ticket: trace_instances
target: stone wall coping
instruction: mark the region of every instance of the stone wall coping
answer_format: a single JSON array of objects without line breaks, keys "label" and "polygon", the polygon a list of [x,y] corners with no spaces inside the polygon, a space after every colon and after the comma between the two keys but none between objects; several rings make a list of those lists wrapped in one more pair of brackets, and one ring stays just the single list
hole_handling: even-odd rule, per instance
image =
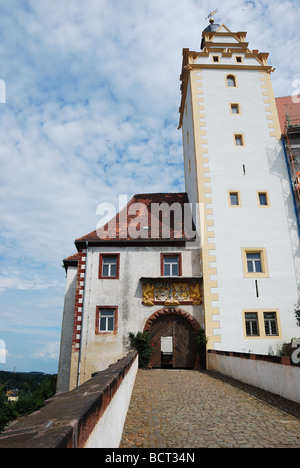
[{"label": "stone wall coping", "polygon": [[226,351],[214,350],[208,350],[209,355],[210,354],[215,354],[232,357],[235,357],[243,359],[249,359],[257,361],[263,361],[271,363],[289,366],[293,366],[300,367],[299,364],[294,364],[290,356],[281,356],[283,357],[277,356],[266,355],[237,352]]},{"label": "stone wall coping", "polygon": [[83,448],[91,433],[111,401],[138,355],[137,351],[132,351],[125,357],[103,371],[93,374],[91,379],[72,391],[58,394],[45,402],[45,406],[38,411],[28,416],[4,432],[0,436],[0,448]]}]

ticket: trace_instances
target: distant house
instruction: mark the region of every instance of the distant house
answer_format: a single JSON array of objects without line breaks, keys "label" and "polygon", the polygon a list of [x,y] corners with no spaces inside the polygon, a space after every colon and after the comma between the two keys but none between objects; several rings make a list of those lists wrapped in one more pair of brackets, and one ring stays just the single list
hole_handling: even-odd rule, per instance
[{"label": "distant house", "polygon": [[7,390],[6,394],[8,401],[13,402],[17,402],[19,399],[19,390],[17,389],[9,389],[11,390]]}]

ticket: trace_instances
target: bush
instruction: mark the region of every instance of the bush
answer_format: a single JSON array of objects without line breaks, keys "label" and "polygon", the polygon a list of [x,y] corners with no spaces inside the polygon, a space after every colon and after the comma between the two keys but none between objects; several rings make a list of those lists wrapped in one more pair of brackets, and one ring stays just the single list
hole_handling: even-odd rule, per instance
[{"label": "bush", "polygon": [[145,332],[139,332],[135,335],[132,333],[129,334],[129,336],[131,347],[137,350],[139,354],[139,368],[146,368],[149,366],[152,353],[151,334],[148,330]]},{"label": "bush", "polygon": [[195,342],[200,361],[200,366],[201,370],[206,368],[206,348],[208,340],[203,329],[200,329],[199,331],[195,333]]}]

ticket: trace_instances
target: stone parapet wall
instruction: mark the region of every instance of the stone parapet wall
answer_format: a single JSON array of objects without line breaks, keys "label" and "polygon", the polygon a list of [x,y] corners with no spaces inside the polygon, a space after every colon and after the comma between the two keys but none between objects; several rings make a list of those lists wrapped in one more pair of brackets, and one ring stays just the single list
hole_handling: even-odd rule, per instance
[{"label": "stone parapet wall", "polygon": [[[126,393],[121,395],[122,401],[129,405],[137,368],[137,352],[133,351],[104,371],[94,374],[92,378],[79,387],[70,392],[58,394],[46,402],[43,408],[22,420],[0,435],[0,448],[84,448],[91,445],[89,441],[92,436],[94,446],[100,447],[103,445],[101,439],[102,435],[107,437],[107,433],[114,434],[120,439],[127,411],[125,407],[123,418],[113,418],[112,409],[121,392],[124,387]],[[105,419],[109,427],[99,429],[101,420],[109,410],[112,418],[117,422],[118,427],[112,427],[109,420]],[[118,446],[118,440],[110,440],[111,446]],[[94,429],[97,433],[97,437],[93,436]],[[115,411],[120,410],[116,405]]]}]

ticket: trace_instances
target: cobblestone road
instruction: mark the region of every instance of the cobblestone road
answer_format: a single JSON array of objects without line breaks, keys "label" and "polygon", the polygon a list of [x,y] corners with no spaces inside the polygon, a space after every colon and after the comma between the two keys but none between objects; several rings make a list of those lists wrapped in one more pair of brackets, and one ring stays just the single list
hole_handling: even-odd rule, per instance
[{"label": "cobblestone road", "polygon": [[139,370],[136,381],[120,447],[125,448],[230,448],[300,448],[300,405],[238,382],[215,373],[180,370]]}]

